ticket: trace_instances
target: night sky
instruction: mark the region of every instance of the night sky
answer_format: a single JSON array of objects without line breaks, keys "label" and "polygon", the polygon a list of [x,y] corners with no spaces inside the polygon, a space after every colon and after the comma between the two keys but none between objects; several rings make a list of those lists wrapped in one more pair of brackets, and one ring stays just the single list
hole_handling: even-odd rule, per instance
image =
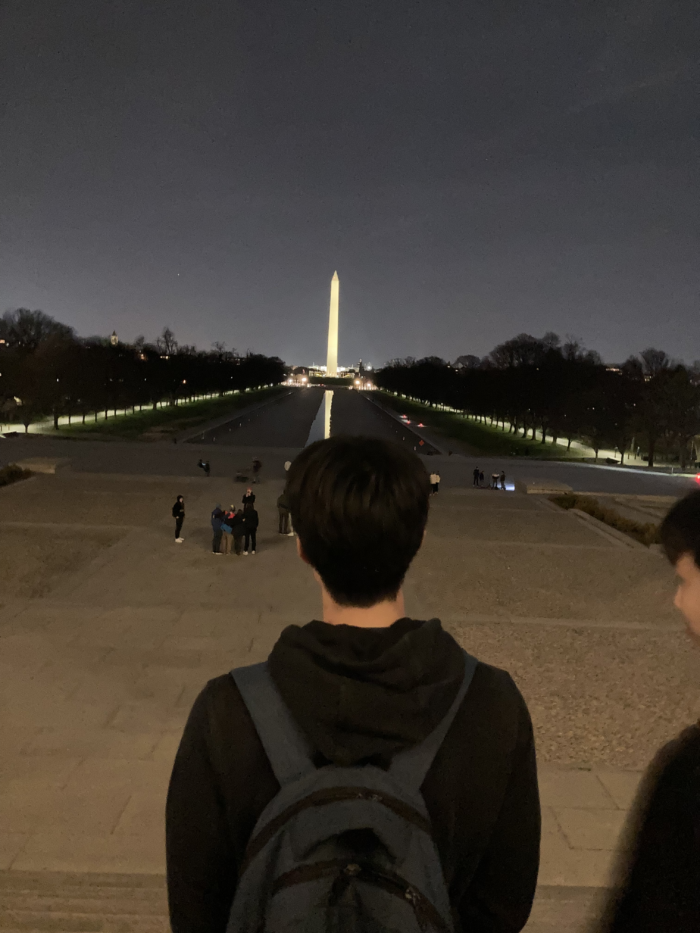
[{"label": "night sky", "polygon": [[652,344],[690,362],[700,357],[700,165],[698,157],[700,6],[695,0],[631,0],[627,2],[447,0],[317,0],[2,0],[0,15],[0,308],[38,307],[87,335],[117,331],[123,339],[153,338],[168,324],[180,341],[208,348],[215,339],[298,363],[324,360],[330,279],[337,268],[341,287],[340,363],[363,359],[377,365],[395,356],[482,354],[518,332],[572,334],[613,363]]}]

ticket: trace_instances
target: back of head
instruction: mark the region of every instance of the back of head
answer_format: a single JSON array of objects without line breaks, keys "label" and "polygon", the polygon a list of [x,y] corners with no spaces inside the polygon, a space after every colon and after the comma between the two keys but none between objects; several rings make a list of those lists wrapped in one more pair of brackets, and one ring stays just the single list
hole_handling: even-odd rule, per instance
[{"label": "back of head", "polygon": [[698,567],[700,567],[700,490],[695,490],[676,503],[669,511],[661,524],[659,532],[663,548],[670,562],[675,565],[681,556],[688,554],[692,557]]},{"label": "back of head", "polygon": [[309,445],[294,461],[289,470],[286,488],[294,526],[307,560],[315,568],[333,599],[340,605],[366,607],[396,596],[412,560],[421,545],[428,514],[430,488],[428,476],[422,463],[415,454],[393,443],[373,438],[338,436]]}]

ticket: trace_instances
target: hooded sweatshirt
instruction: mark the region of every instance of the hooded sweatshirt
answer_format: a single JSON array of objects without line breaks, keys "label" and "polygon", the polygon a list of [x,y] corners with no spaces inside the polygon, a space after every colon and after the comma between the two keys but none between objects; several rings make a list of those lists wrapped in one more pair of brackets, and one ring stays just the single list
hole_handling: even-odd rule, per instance
[{"label": "hooded sweatshirt", "polygon": [[[518,933],[527,921],[535,891],[539,858],[540,816],[532,726],[525,703],[508,673],[479,662],[466,696],[421,788],[445,875],[457,933]],[[286,704],[316,751],[315,764],[350,765],[369,762],[385,768],[395,753],[426,738],[447,712],[462,680],[464,664],[461,648],[436,619],[426,622],[403,618],[384,630],[314,622],[285,629],[269,657],[269,670]],[[258,817],[280,789],[234,680],[227,674],[209,681],[193,705],[175,761],[168,794],[166,817],[167,867],[172,933],[224,933],[246,847]]]}]

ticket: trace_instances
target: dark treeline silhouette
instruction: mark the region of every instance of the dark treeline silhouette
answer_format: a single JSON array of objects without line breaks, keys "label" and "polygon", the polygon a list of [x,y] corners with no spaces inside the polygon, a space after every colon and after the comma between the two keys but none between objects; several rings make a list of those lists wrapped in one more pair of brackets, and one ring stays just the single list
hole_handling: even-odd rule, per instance
[{"label": "dark treeline silhouette", "polygon": [[665,352],[649,348],[616,367],[605,366],[596,351],[587,351],[573,339],[562,344],[557,334],[549,333],[538,339],[524,333],[496,347],[487,357],[461,356],[452,365],[439,358],[392,360],[375,376],[378,387],[435,405],[446,405],[462,411],[525,437],[541,430],[541,444],[549,436],[553,441],[580,438],[597,452],[602,449],[618,449],[622,463],[627,452],[641,448],[651,467],[660,453],[684,467],[699,457],[694,438],[700,431],[700,369],[697,363],[691,368],[671,360]]},{"label": "dark treeline silhouette", "polygon": [[0,420],[20,420],[25,426],[42,417],[53,416],[55,428],[61,415],[81,417],[84,423],[87,416],[130,408],[155,407],[162,402],[176,405],[179,400],[279,383],[284,379],[285,367],[280,359],[249,353],[243,357],[217,342],[209,352],[199,351],[193,346],[179,345],[168,327],[153,345],[140,337],[132,344],[119,343],[116,339],[96,337],[79,339],[73,329],[54,320],[43,312],[20,309],[6,312],[0,319]]}]

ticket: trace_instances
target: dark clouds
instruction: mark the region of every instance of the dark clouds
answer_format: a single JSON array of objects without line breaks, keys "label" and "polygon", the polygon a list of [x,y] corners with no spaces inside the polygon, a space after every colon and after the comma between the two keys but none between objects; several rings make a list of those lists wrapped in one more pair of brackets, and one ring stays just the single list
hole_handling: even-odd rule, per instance
[{"label": "dark clouds", "polygon": [[397,355],[485,353],[497,342],[519,331],[573,333],[613,360],[653,343],[689,360],[700,357],[698,341],[698,16],[696,4],[683,0],[593,4],[566,2],[356,2],[292,0],[76,2],[6,0],[0,11],[2,165],[0,175],[0,306],[38,306],[88,333],[117,330],[125,336],[153,335],[168,323],[182,340],[206,346],[215,339],[279,354],[294,362],[322,358],[330,278],[337,267],[341,278],[341,362],[362,356],[376,363]]}]

